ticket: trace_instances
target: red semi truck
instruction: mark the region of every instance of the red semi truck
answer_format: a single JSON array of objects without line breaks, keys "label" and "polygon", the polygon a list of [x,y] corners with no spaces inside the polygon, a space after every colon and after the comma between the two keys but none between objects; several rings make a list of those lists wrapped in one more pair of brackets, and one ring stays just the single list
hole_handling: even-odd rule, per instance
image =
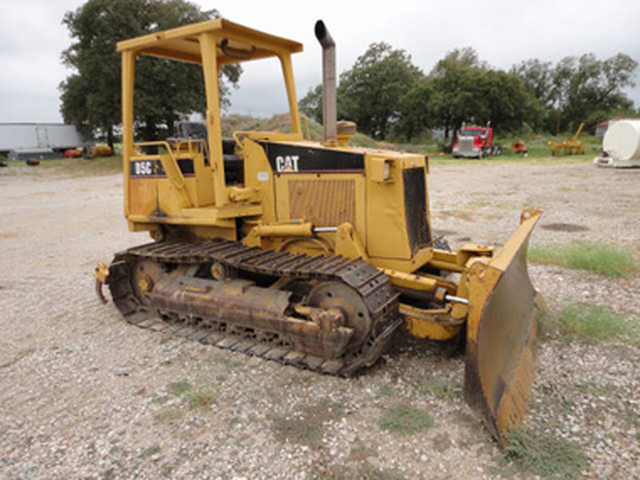
[{"label": "red semi truck", "polygon": [[461,129],[456,132],[456,137],[453,146],[452,153],[454,158],[481,158],[492,155],[493,156],[502,154],[501,146],[493,143],[493,130],[488,122],[487,126],[467,125],[463,125]]}]

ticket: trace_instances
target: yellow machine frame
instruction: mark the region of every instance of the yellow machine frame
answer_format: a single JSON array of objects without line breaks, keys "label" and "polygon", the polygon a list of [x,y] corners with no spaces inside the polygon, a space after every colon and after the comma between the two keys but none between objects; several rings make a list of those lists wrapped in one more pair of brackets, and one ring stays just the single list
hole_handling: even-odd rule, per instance
[{"label": "yellow machine frame", "polygon": [[[302,44],[254,30],[223,19],[217,19],[153,34],[118,43],[117,49],[122,55],[123,160],[125,171],[129,169],[131,160],[139,154],[133,141],[135,64],[137,55],[146,55],[203,65],[207,107],[205,118],[210,135],[207,147],[210,153],[214,197],[212,203],[217,209],[207,212],[206,218],[224,219],[239,216],[256,214],[256,209],[247,208],[246,203],[234,201],[234,196],[243,196],[242,192],[230,192],[225,184],[221,129],[220,125],[219,70],[223,66],[241,62],[250,54],[252,60],[276,56],[280,61],[286,89],[294,135],[289,138],[301,140],[302,136],[291,58],[292,53],[302,52]],[[168,156],[164,156],[162,162],[165,170],[174,187],[184,195],[184,180]],[[146,223],[144,218],[133,216],[130,210],[128,179],[125,175],[125,214],[135,229],[146,228],[139,224]],[[187,196],[201,199],[191,206],[199,207],[210,205],[209,199],[191,194]],[[195,212],[186,217],[207,221]],[[225,226],[225,222],[212,221],[212,226]]]},{"label": "yellow machine frame", "polygon": [[[363,259],[384,272],[399,293],[420,302],[399,304],[407,328],[415,337],[445,340],[456,336],[466,324],[468,340],[466,395],[501,442],[503,432],[520,421],[526,407],[535,357],[535,306],[540,304],[526,270],[526,246],[541,212],[523,211],[520,227],[500,251],[484,245],[467,244],[455,252],[434,248],[432,242],[414,242],[409,231],[411,214],[418,212],[419,221],[431,225],[426,183],[429,159],[419,154],[347,147],[352,130],[337,132],[337,137],[321,145],[303,138],[292,66],[291,55],[302,51],[302,44],[254,30],[221,18],[120,42],[117,47],[122,56],[122,144],[126,217],[131,231],[149,231],[154,239],[161,240],[168,230],[175,237],[185,236],[194,241],[222,238],[268,249],[315,255],[321,254]],[[198,64],[203,68],[206,98],[207,141],[187,140],[134,142],[134,88],[137,57],[143,55]],[[225,162],[220,118],[219,71],[225,65],[265,58],[279,59],[291,117],[291,133],[269,132],[235,132],[235,150],[244,161],[243,181],[229,186],[225,180]],[[335,159],[358,156],[359,169],[297,170],[296,155],[281,155],[276,169],[265,144],[290,151],[303,150]],[[416,174],[420,188],[417,194],[407,197],[407,177]],[[109,268],[100,264],[95,274],[100,284],[108,281]],[[504,307],[510,305],[519,312],[517,318]],[[179,164],[190,161],[189,175]],[[434,305],[438,308],[419,308],[414,305]]]}]

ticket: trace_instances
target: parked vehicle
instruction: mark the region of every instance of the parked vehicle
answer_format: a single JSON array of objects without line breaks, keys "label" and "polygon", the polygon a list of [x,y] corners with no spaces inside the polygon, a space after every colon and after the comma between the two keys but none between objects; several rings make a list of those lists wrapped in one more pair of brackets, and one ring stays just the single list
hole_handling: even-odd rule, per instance
[{"label": "parked vehicle", "polygon": [[493,142],[493,128],[490,127],[490,122],[485,126],[471,125],[467,126],[463,124],[462,128],[456,133],[456,137],[452,151],[454,158],[482,158],[488,156],[496,156],[502,154],[502,150],[501,146]]}]

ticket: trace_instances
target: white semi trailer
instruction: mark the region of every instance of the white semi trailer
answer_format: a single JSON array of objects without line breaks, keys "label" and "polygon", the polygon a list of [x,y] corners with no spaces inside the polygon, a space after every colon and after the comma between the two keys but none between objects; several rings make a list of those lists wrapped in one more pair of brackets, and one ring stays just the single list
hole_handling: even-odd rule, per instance
[{"label": "white semi trailer", "polygon": [[11,160],[17,160],[24,157],[55,156],[67,149],[82,147],[84,140],[75,126],[58,123],[0,123],[0,153],[7,155]]}]

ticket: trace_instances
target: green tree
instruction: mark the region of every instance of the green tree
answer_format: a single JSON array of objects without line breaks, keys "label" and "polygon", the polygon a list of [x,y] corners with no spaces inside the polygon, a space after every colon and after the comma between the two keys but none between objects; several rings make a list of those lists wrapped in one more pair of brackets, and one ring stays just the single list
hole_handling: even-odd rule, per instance
[{"label": "green tree", "polygon": [[418,82],[401,99],[401,114],[396,131],[409,140],[426,128],[443,127],[446,138],[453,138],[450,133],[460,128],[463,122],[484,124],[491,120],[494,127],[506,132],[520,131],[524,123],[532,123],[536,118],[539,111],[536,100],[528,90],[527,85],[515,74],[493,69],[485,62],[480,60],[477,53],[471,47],[451,51],[436,64],[428,76]]},{"label": "green tree", "polygon": [[477,53],[471,48],[453,50],[437,63],[429,75],[433,80],[433,91],[428,108],[431,113],[433,124],[445,129],[445,138],[449,138],[450,131],[459,129],[463,122],[479,122],[484,120],[489,114],[483,91],[482,78],[487,66],[479,61]]},{"label": "green tree", "polygon": [[520,78],[529,94],[533,96],[534,99],[531,104],[531,108],[534,114],[530,121],[531,127],[535,130],[547,129],[556,117],[554,113],[554,65],[550,62],[544,62],[537,59],[530,59],[513,66],[509,73]]},{"label": "green tree", "polygon": [[299,101],[299,108],[301,113],[314,120],[320,123],[323,122],[322,99],[322,85],[317,85],[316,87],[310,88],[306,95]]},{"label": "green tree", "polygon": [[444,58],[438,61],[430,73],[430,75],[437,78],[444,76],[452,70],[462,70],[470,68],[486,69],[490,68],[486,62],[480,60],[478,53],[472,47],[465,47],[455,49],[447,53]]},{"label": "green tree", "polygon": [[480,80],[480,89],[486,105],[486,117],[479,120],[483,122],[491,121],[493,127],[503,132],[514,133],[520,132],[525,124],[533,126],[539,123],[540,111],[539,103],[523,81],[515,74],[499,70],[489,70],[484,72]]},{"label": "green tree", "polygon": [[575,128],[584,121],[590,129],[597,123],[608,118],[615,112],[628,111],[633,108],[633,103],[624,92],[626,88],[634,86],[633,77],[638,65],[636,61],[627,55],[621,53],[605,60],[599,60],[592,54],[585,54],[579,57],[565,57],[555,65],[537,60],[529,60],[514,67],[512,71],[521,78],[532,91],[544,110],[544,125],[547,130],[558,132]]},{"label": "green tree", "polygon": [[[82,132],[103,135],[113,147],[117,128],[121,122],[120,56],[114,48],[118,41],[148,33],[215,18],[218,14],[216,10],[202,11],[199,6],[184,0],[89,0],[82,6],[65,14],[62,22],[69,30],[74,43],[61,54],[64,64],[73,71],[61,85],[61,112],[65,122],[76,124]],[[166,136],[171,130],[174,122],[182,116],[205,110],[201,69],[197,66],[155,58],[143,57],[138,60],[136,74],[135,120],[137,133],[148,139]],[[236,85],[241,73],[239,65],[223,68],[221,87],[224,103],[227,99],[230,85]]]},{"label": "green tree", "polygon": [[523,80],[515,74],[491,68],[487,63],[480,60],[477,53],[472,48],[462,48],[450,52],[436,64],[430,74],[432,89],[429,100],[424,107],[430,117],[429,122],[432,126],[439,126],[445,129],[445,136],[449,137],[449,132],[459,129],[464,122],[483,124],[491,121],[493,127],[504,132],[515,132],[521,130],[525,123],[534,123],[539,113],[536,100]]},{"label": "green tree", "polygon": [[433,79],[429,77],[425,77],[417,82],[406,94],[401,97],[400,108],[400,114],[398,122],[396,126],[396,133],[404,137],[409,141],[429,128],[435,126],[433,114],[431,110],[433,107],[432,100],[434,93],[434,83]]},{"label": "green tree", "polygon": [[576,59],[570,57],[561,61],[559,67],[560,72],[564,81],[557,83],[558,110],[560,111],[561,126],[575,128],[580,122],[585,121],[590,129],[597,122],[605,119],[597,116],[619,109],[631,108],[633,104],[623,91],[624,88],[634,86],[633,75],[638,63],[627,55],[621,54],[603,61],[598,60],[593,54],[586,54]]},{"label": "green tree", "polygon": [[512,67],[511,72],[522,80],[527,88],[542,105],[546,107],[552,107],[554,99],[554,68],[552,62],[544,62],[537,59],[530,59]]},{"label": "green tree", "polygon": [[341,117],[355,121],[361,131],[377,139],[385,138],[400,115],[400,99],[422,76],[420,70],[411,63],[411,57],[404,50],[396,49],[385,43],[373,43],[363,55],[358,58],[353,68],[344,72],[340,76],[340,83],[338,95],[338,112]]}]

